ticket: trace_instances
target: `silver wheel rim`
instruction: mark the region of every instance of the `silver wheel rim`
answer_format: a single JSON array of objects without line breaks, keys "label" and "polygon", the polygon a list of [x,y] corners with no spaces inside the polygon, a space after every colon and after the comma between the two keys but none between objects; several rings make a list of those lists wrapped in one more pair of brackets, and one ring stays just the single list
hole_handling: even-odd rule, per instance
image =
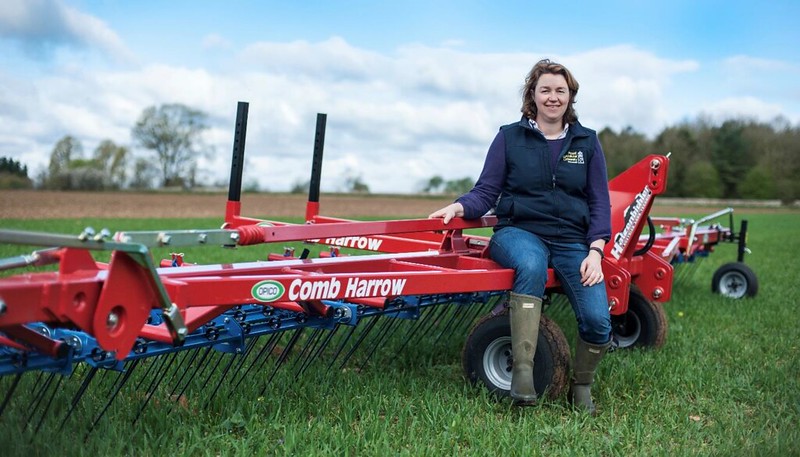
[{"label": "silver wheel rim", "polygon": [[719,290],[721,295],[731,298],[741,298],[745,295],[747,288],[747,279],[740,271],[729,271],[721,276],[719,284]]},{"label": "silver wheel rim", "polygon": [[498,338],[490,343],[484,352],[483,361],[483,369],[488,381],[497,388],[503,390],[510,390],[511,386],[512,366],[512,361],[511,338],[507,336]]},{"label": "silver wheel rim", "polygon": [[639,318],[636,314],[629,311],[625,317],[627,321],[625,327],[626,335],[622,335],[615,332],[615,336],[619,348],[626,348],[634,345],[641,335],[641,322]]}]

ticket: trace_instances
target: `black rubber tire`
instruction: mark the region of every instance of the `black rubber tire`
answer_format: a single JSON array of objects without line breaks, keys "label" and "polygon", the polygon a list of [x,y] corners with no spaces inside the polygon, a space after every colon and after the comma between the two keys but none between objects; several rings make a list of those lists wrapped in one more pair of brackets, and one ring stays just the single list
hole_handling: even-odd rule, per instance
[{"label": "black rubber tire", "polygon": [[[508,310],[495,316],[487,315],[477,322],[468,335],[462,354],[462,364],[467,379],[474,384],[481,384],[500,399],[510,396],[510,388],[512,367],[511,342]],[[567,390],[570,368],[570,352],[568,343],[563,333],[556,323],[544,315],[541,317],[536,351],[534,357],[534,386],[539,397],[554,399],[559,397]]]},{"label": "black rubber tire", "polygon": [[756,276],[750,267],[741,262],[732,262],[723,265],[717,269],[713,276],[711,285],[713,293],[718,293],[726,297],[737,299],[747,297],[754,297],[758,291],[758,281]]},{"label": "black rubber tire", "polygon": [[611,315],[612,331],[612,337],[616,348],[622,349],[636,347],[647,347],[660,348],[665,342],[668,329],[668,321],[662,306],[658,303],[649,301],[638,289],[631,287],[629,298],[628,310],[624,315]]}]

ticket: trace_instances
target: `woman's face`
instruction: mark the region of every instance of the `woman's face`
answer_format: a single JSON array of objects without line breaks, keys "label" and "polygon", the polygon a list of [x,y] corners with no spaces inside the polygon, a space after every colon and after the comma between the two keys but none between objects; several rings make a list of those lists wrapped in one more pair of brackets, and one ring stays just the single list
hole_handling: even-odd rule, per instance
[{"label": "woman's face", "polygon": [[543,123],[562,123],[564,115],[569,105],[570,98],[568,85],[564,76],[559,74],[551,74],[547,73],[540,76],[534,89],[534,101],[537,109],[537,113],[535,121],[540,124]]}]

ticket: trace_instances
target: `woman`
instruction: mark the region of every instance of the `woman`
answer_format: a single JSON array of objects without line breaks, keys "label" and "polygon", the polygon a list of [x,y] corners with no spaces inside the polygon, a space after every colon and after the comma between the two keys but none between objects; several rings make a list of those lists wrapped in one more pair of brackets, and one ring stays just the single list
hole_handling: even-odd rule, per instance
[{"label": "woman", "polygon": [[578,335],[570,395],[574,404],[594,415],[596,411],[590,390],[596,368],[611,342],[610,319],[601,263],[606,242],[610,239],[610,207],[606,166],[602,149],[595,132],[582,126],[573,107],[579,84],[566,67],[546,59],[535,64],[527,76],[523,89],[522,120],[502,127],[489,148],[482,172],[474,188],[451,204],[431,214],[430,218],[442,218],[446,225],[453,217],[478,218],[494,207],[498,221],[490,242],[489,255],[502,266],[516,270],[509,302],[513,360],[511,395],[517,405],[534,404],[537,398],[533,383],[533,364],[548,266],[553,268],[574,310],[578,324]]}]

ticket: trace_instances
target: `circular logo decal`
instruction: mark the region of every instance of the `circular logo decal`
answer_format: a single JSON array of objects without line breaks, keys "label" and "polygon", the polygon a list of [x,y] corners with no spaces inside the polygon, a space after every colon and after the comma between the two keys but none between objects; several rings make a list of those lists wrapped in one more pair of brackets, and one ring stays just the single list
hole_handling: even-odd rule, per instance
[{"label": "circular logo decal", "polygon": [[263,302],[272,302],[277,300],[283,295],[285,290],[282,284],[273,280],[265,280],[267,281],[262,281],[254,285],[251,290],[251,295],[257,300]]}]

